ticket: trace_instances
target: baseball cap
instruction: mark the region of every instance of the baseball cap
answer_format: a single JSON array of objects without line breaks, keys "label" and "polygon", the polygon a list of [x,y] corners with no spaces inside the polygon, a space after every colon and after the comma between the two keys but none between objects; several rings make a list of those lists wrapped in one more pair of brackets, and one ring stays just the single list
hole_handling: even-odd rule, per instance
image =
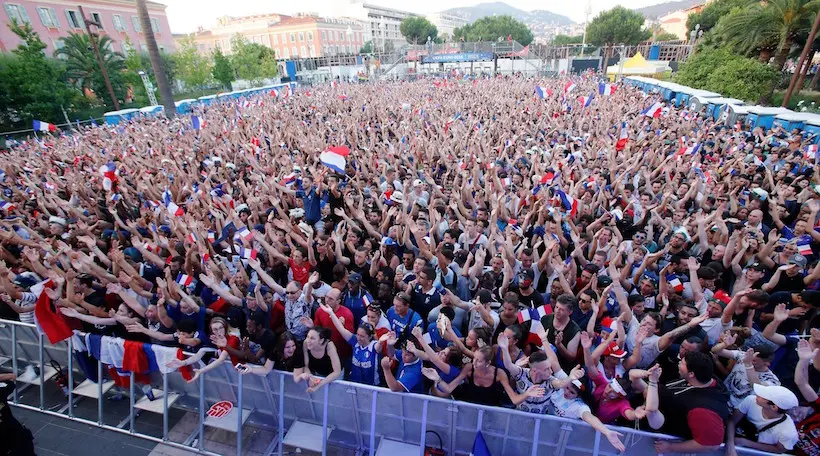
[{"label": "baseball cap", "polygon": [[602,356],[612,356],[620,359],[624,358],[627,354],[627,352],[619,347],[616,342],[611,342],[606,348]]},{"label": "baseball cap", "polygon": [[413,181],[413,187],[420,186],[424,185],[423,184],[423,182],[419,179],[417,179]]},{"label": "baseball cap", "polygon": [[767,386],[760,384],[754,384],[754,391],[757,396],[772,402],[781,410],[788,410],[798,406],[798,400],[795,394],[787,388],[780,386]]},{"label": "baseball cap", "polygon": [[807,264],[807,260],[806,257],[800,254],[795,254],[789,258],[788,263],[790,264],[794,264],[800,266],[801,268],[805,268]]},{"label": "baseball cap", "polygon": [[597,282],[599,287],[605,288],[606,287],[613,283],[612,279],[609,276],[605,275],[600,275],[602,276],[598,276]]},{"label": "baseball cap", "polygon": [[357,282],[361,282],[362,281],[362,277],[361,273],[357,272],[354,272],[349,275],[348,280],[349,281]]},{"label": "baseball cap", "polygon": [[306,214],[305,213],[304,209],[300,208],[294,208],[289,211],[289,216],[293,218],[298,218],[302,217]]},{"label": "baseball cap", "polygon": [[759,272],[766,272],[767,270],[766,266],[759,262],[755,262],[748,268]]}]

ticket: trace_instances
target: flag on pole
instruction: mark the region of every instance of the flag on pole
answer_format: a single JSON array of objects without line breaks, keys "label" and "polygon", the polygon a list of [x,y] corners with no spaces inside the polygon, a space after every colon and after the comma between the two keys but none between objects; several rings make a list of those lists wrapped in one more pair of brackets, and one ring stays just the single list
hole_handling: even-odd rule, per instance
[{"label": "flag on pole", "polygon": [[553,92],[552,90],[546,87],[540,86],[536,86],[536,94],[537,94],[539,98],[544,99],[552,96]]},{"label": "flag on pole", "polygon": [[100,168],[100,173],[103,177],[103,186],[104,190],[108,191],[112,191],[114,184],[118,180],[116,174],[116,167],[113,162],[109,162]]},{"label": "flag on pole", "polygon": [[628,134],[628,130],[626,122],[622,122],[618,140],[615,147],[617,152],[623,150],[628,142],[629,137]]},{"label": "flag on pole", "polygon": [[642,115],[649,117],[656,118],[661,117],[663,105],[659,102],[655,102],[650,106],[642,111]]},{"label": "flag on pole", "polygon": [[569,94],[571,92],[576,88],[576,84],[574,82],[570,81],[571,82],[567,82],[564,87],[564,92],[565,94]]},{"label": "flag on pole", "polygon": [[192,276],[186,274],[180,273],[179,273],[176,279],[176,282],[180,285],[186,287],[190,286],[193,283],[194,279]]},{"label": "flag on pole", "polygon": [[37,120],[33,120],[33,130],[37,131],[46,132],[53,132],[57,130],[56,125],[44,122]]},{"label": "flag on pole", "polygon": [[320,162],[337,173],[344,175],[346,166],[346,158],[350,152],[349,148],[345,146],[330,146],[320,156]]},{"label": "flag on pole", "polygon": [[598,89],[600,95],[611,95],[615,93],[616,91],[616,86],[613,85],[608,83],[599,83],[598,87],[599,91]]},{"label": "flag on pole", "polygon": [[555,192],[556,198],[560,203],[565,210],[569,212],[570,217],[574,217],[577,213],[578,209],[578,202],[574,198],[566,194],[562,189],[556,189]]},{"label": "flag on pole", "polygon": [[191,117],[193,129],[199,131],[203,127],[207,126],[207,123],[205,119],[195,115]]},{"label": "flag on pole", "polygon": [[594,96],[592,93],[588,96],[579,96],[577,100],[581,103],[581,107],[584,108],[588,107],[590,105]]}]

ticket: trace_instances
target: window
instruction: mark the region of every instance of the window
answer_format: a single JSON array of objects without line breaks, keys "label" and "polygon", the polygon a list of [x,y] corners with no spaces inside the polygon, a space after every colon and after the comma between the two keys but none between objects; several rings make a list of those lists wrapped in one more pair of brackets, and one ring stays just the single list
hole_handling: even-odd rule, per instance
[{"label": "window", "polygon": [[300,56],[302,56],[304,57],[308,55],[306,51],[306,47],[305,46],[301,46],[300,49]]},{"label": "window", "polygon": [[155,18],[150,18],[151,27],[153,32],[158,33],[162,32],[161,31],[160,26],[158,20]]},{"label": "window", "polygon": [[313,34],[312,32],[308,32],[308,39],[309,41],[313,41],[314,39]]},{"label": "window", "polygon": [[298,37],[300,42],[304,42],[304,38],[305,38],[304,32],[299,32]]},{"label": "window", "polygon": [[133,27],[135,32],[141,33],[142,31],[141,25],[139,17],[135,16],[132,16],[132,21]]},{"label": "window", "polygon": [[290,36],[290,42],[293,43],[296,41],[296,35],[293,33],[291,33]]},{"label": "window", "polygon": [[322,39],[322,41],[326,41],[327,39],[327,33],[326,31],[322,31],[321,35]]},{"label": "window", "polygon": [[283,54],[282,52],[283,58],[285,58],[286,59],[290,57],[287,46],[283,48]]},{"label": "window", "polygon": [[98,29],[103,30],[104,28],[101,16],[99,13],[91,13],[91,19],[98,24]]},{"label": "window", "polygon": [[32,23],[24,7],[20,5],[6,3],[5,7],[7,14],[10,20],[15,21],[19,24],[28,23]]},{"label": "window", "polygon": [[65,13],[67,18],[68,26],[75,29],[78,29],[82,28],[80,16],[78,12],[71,10],[66,10]]},{"label": "window", "polygon": [[294,56],[298,56],[297,48],[294,46],[292,46],[291,49],[291,55]]},{"label": "window", "polygon": [[43,25],[48,28],[59,28],[59,22],[55,10],[52,8],[42,7],[38,7],[37,10]]},{"label": "window", "polygon": [[273,43],[274,45],[278,45],[279,43],[279,39],[277,34],[274,34],[273,37]]},{"label": "window", "polygon": [[262,38],[263,45],[270,47],[271,46],[270,42],[270,38],[269,35],[263,35]]},{"label": "window", "polygon": [[130,53],[133,49],[133,48],[129,43],[128,41],[123,41],[121,45],[123,53],[124,54],[126,55]]},{"label": "window", "polygon": [[115,30],[122,32],[127,30],[123,16],[116,14],[112,16]]}]

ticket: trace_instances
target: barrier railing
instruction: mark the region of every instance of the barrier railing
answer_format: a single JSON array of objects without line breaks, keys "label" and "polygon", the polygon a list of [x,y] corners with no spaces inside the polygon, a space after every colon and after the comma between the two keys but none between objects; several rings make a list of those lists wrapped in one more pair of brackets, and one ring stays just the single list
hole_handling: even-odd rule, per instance
[{"label": "barrier railing", "polygon": [[[133,373],[129,389],[128,415],[116,425],[106,424],[104,417],[104,394],[112,386],[104,380],[102,363],[97,364],[98,383],[92,385],[86,380],[75,387],[75,382],[82,373],[75,365],[71,340],[53,345],[46,344],[33,325],[0,319],[0,366],[19,372],[22,363],[39,366],[39,377],[25,379],[25,384],[13,392],[12,403],[16,406],[207,455],[226,454],[225,448],[213,451],[206,448],[206,428],[217,428],[237,433],[231,450],[240,455],[245,446],[243,429],[251,427],[267,431],[272,436],[262,454],[283,454],[286,446],[307,449],[326,454],[329,446],[354,450],[357,454],[382,455],[424,453],[426,445],[438,446],[438,437],[430,441],[428,432],[432,431],[441,438],[441,446],[448,455],[471,453],[476,432],[480,429],[493,455],[562,455],[569,454],[613,455],[618,453],[600,434],[582,421],[454,401],[426,395],[393,393],[387,389],[338,380],[313,393],[306,393],[304,383],[294,383],[290,373],[275,371],[267,376],[238,375],[229,363],[200,376],[196,384],[188,384],[178,373],[156,374],[153,384],[161,383],[163,389],[154,391],[159,397],[153,401],[135,396]],[[618,427],[630,454],[654,454],[653,443],[656,439],[671,439],[675,437],[638,430]],[[183,442],[169,439],[169,413],[174,408],[197,416],[197,426]],[[55,388],[46,385],[57,373],[49,361],[67,366],[68,386],[66,399],[53,399]],[[145,412],[162,414],[162,430],[159,436],[136,430],[136,419]],[[79,417],[74,409],[78,402],[89,398],[97,399],[97,420]],[[39,388],[38,400],[33,404],[22,401],[25,391],[33,387]],[[738,454],[763,455],[769,454],[739,447]]]}]

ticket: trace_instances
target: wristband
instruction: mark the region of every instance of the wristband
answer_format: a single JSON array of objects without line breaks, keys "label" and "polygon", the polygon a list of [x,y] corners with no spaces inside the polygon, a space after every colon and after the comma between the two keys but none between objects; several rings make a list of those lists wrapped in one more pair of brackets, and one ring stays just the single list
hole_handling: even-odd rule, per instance
[{"label": "wristband", "polygon": [[745,366],[746,371],[747,370],[751,370],[754,369],[754,368],[753,364],[752,366]]}]

